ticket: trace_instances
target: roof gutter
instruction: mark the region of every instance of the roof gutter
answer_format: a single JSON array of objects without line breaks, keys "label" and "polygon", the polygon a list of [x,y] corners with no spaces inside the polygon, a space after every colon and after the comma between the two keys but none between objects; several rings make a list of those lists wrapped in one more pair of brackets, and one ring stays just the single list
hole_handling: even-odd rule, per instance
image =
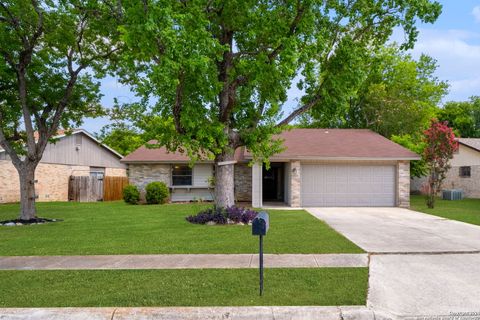
[{"label": "roof gutter", "polygon": [[[295,157],[281,158],[271,157],[269,161],[280,161],[303,160],[311,160],[316,161],[321,160],[336,161],[334,160],[341,161],[348,161],[352,160],[359,161],[400,161],[421,160],[421,156],[403,157],[325,157],[303,156],[293,156]],[[254,159],[250,156],[244,157],[249,160]]]}]

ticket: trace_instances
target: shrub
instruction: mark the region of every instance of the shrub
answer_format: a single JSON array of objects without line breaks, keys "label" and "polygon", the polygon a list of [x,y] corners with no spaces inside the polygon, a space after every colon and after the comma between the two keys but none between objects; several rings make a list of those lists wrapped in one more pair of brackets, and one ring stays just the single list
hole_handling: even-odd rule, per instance
[{"label": "shrub", "polygon": [[206,224],[209,222],[213,222],[216,224],[236,224],[240,223],[247,224],[251,222],[256,216],[257,212],[249,209],[232,206],[233,207],[221,208],[211,208],[200,212],[196,215],[186,217],[186,220],[192,223],[197,224]]},{"label": "shrub", "polygon": [[126,203],[131,204],[138,204],[139,200],[140,200],[140,192],[139,192],[137,187],[133,185],[127,185],[123,190],[123,199]]},{"label": "shrub", "polygon": [[225,210],[228,218],[229,219],[236,223],[242,223],[247,224],[249,223],[256,217],[257,213],[256,211],[245,208],[232,206],[231,207],[227,207]]},{"label": "shrub", "polygon": [[169,190],[165,183],[161,182],[150,182],[146,187],[146,202],[149,204],[162,204],[166,202],[169,196]]}]

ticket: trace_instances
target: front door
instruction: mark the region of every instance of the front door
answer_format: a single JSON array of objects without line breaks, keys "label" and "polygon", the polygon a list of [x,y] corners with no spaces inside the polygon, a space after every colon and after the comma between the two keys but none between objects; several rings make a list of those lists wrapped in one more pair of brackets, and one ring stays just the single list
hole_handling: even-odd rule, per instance
[{"label": "front door", "polygon": [[262,175],[263,179],[263,201],[284,201],[284,184],[283,163],[271,163],[268,171],[263,165],[263,171]]}]

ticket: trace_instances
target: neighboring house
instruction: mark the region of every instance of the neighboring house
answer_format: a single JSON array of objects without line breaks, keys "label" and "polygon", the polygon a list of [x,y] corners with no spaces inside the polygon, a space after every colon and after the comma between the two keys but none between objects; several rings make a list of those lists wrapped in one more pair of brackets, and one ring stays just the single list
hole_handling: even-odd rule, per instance
[{"label": "neighboring house", "polygon": [[[474,198],[480,198],[480,138],[458,138],[459,148],[450,162],[451,167],[447,174],[446,178],[443,183],[443,189],[463,189],[465,197]],[[427,180],[426,176],[421,178],[415,178],[412,180],[411,189],[413,193],[421,193],[426,190]]]},{"label": "neighboring house", "polygon": [[[71,135],[67,135],[63,132],[59,132],[55,143],[49,143],[46,148],[42,158],[35,172],[36,186],[36,194],[38,197],[38,201],[68,201],[68,188],[70,176],[126,176],[126,165],[120,162],[122,156],[112,149],[96,140],[93,136],[84,130],[74,130]],[[0,148],[0,203],[18,202],[20,198],[18,174],[5,151]]]},{"label": "neighboring house", "polygon": [[[280,134],[279,138],[284,140],[284,151],[272,157],[269,171],[260,164],[249,164],[253,157],[244,148],[238,149],[235,155],[235,196],[237,201],[250,203],[255,207],[262,207],[265,203],[278,202],[294,207],[309,206],[393,206],[408,207],[410,188],[410,160],[419,160],[419,156],[397,144],[369,130],[355,129],[294,129]],[[146,184],[153,181],[163,181],[172,189],[172,201],[187,201],[197,199],[211,200],[213,191],[209,187],[209,178],[214,175],[214,164],[209,161],[197,162],[193,167],[189,167],[189,158],[179,153],[170,153],[164,148],[152,149],[141,147],[124,158],[122,162],[128,164],[130,183],[138,186],[143,194]]]}]

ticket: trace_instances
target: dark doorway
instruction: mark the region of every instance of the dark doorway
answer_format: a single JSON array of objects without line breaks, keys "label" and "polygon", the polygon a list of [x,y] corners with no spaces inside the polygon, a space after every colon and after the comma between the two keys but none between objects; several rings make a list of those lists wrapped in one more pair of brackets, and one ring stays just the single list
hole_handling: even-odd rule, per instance
[{"label": "dark doorway", "polygon": [[263,201],[284,201],[284,163],[271,163],[268,171],[263,165],[262,179],[263,177]]}]

